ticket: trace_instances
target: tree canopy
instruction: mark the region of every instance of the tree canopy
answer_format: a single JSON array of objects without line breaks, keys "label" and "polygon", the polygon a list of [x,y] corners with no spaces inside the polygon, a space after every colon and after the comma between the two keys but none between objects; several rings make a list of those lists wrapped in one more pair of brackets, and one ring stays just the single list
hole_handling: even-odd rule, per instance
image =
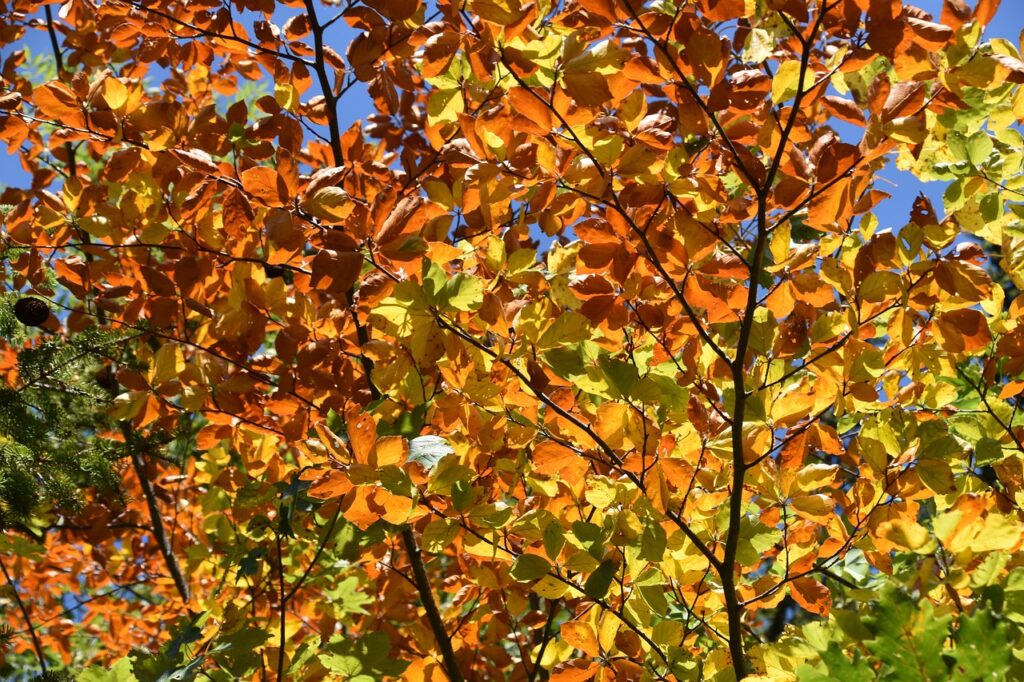
[{"label": "tree canopy", "polygon": [[[1024,680],[1024,330],[1023,69],[1020,44],[983,37],[1000,1],[945,0],[934,14],[898,0],[325,0],[68,0],[1,0],[0,138],[28,174],[0,193],[0,581],[0,675],[25,680],[549,680]],[[890,167],[944,187],[941,205],[922,194],[896,223],[878,217],[893,191],[878,175]],[[347,109],[364,91],[374,111],[354,122]],[[22,48],[28,34],[46,35],[49,53]]]}]

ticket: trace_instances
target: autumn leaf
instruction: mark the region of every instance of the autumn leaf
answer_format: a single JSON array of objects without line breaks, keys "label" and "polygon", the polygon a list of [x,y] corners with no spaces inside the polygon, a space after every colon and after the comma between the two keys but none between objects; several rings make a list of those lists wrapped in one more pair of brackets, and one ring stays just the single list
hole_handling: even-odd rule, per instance
[{"label": "autumn leaf", "polygon": [[1014,653],[1024,646],[1022,399],[1024,389],[1024,232],[1021,225],[1023,74],[1015,4],[948,0],[927,10],[894,0],[698,0],[670,3],[471,1],[454,8],[409,0],[289,3],[255,0],[234,3],[20,3],[1,12],[0,140],[8,153],[0,204],[0,528],[3,676],[15,679],[287,679],[818,680],[1017,679]]}]

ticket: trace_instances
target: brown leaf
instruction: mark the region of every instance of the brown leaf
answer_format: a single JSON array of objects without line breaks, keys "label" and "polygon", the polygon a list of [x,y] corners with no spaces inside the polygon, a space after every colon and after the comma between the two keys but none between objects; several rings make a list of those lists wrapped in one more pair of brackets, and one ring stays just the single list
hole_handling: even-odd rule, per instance
[{"label": "brown leaf", "polygon": [[209,153],[202,150],[194,149],[171,149],[170,154],[190,168],[208,174],[218,174],[219,168]]},{"label": "brown leaf", "polygon": [[926,49],[932,51],[937,51],[946,46],[956,33],[948,26],[912,17],[908,17],[907,23],[917,38],[916,43]]},{"label": "brown leaf", "polygon": [[887,122],[899,117],[909,115],[916,112],[924,103],[925,95],[924,84],[920,82],[901,82],[892,86],[887,98],[882,108],[881,115],[883,122]]},{"label": "brown leaf", "polygon": [[1000,65],[1008,69],[1009,73],[1005,79],[1007,82],[1016,83],[1024,83],[1024,62],[1008,55],[1000,54],[993,54],[989,56]]},{"label": "brown leaf", "polygon": [[8,110],[16,108],[22,100],[22,94],[16,91],[11,91],[0,95],[0,110]]},{"label": "brown leaf", "polygon": [[820,100],[825,109],[831,114],[839,119],[855,125],[864,126],[864,113],[862,108],[854,102],[845,98],[831,95],[825,95]]},{"label": "brown leaf", "polygon": [[405,232],[418,229],[419,225],[413,223],[413,218],[417,211],[425,202],[420,196],[408,196],[401,199],[392,210],[378,230],[374,238],[378,244],[386,244],[392,241]]}]

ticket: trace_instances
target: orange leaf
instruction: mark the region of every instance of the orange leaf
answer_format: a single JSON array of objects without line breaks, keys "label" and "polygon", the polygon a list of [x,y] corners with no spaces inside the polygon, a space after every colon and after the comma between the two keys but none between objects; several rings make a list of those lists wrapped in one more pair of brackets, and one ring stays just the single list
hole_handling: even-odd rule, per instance
[{"label": "orange leaf", "polygon": [[257,166],[244,171],[239,175],[246,192],[268,206],[277,207],[285,206],[288,202],[287,189],[285,182],[274,169],[263,166]]},{"label": "orange leaf", "polygon": [[371,466],[382,467],[392,465],[399,465],[405,462],[408,456],[409,448],[408,442],[402,436],[386,436],[377,440],[375,454],[371,459]]},{"label": "orange leaf", "polygon": [[599,663],[580,660],[574,660],[565,664],[555,671],[549,678],[551,682],[586,682],[592,679],[600,671],[601,667]]},{"label": "orange leaf", "polygon": [[348,412],[346,420],[349,443],[353,453],[355,461],[360,464],[371,464],[371,460],[376,444],[376,423],[369,414],[353,409]]},{"label": "orange leaf", "polygon": [[827,616],[831,607],[832,601],[829,589],[816,580],[807,577],[794,579],[790,584],[790,592],[794,600],[804,609],[820,616]]},{"label": "orange leaf", "polygon": [[961,309],[940,314],[935,320],[935,325],[933,332],[943,350],[954,353],[961,352],[972,352],[985,348],[990,342],[992,337],[985,316],[979,311],[971,309]]},{"label": "orange leaf", "polygon": [[382,508],[381,518],[390,523],[395,524],[402,524],[408,521],[409,514],[413,505],[413,501],[409,498],[392,494],[388,491],[382,488],[378,488],[375,493],[373,500],[374,504]]},{"label": "orange leaf", "polygon": [[65,123],[72,124],[78,118],[81,114],[80,103],[74,93],[65,84],[54,81],[35,88],[32,95],[33,102],[41,113],[46,117]]},{"label": "orange leaf", "polygon": [[306,493],[310,497],[323,500],[336,498],[347,493],[352,488],[352,484],[342,472],[335,470],[330,470],[324,474],[321,478],[310,486]]},{"label": "orange leaf", "polygon": [[586,462],[574,451],[554,441],[546,440],[535,446],[532,453],[533,470],[537,473],[547,476],[559,474],[568,481],[575,483],[586,469]]},{"label": "orange leaf", "polygon": [[537,97],[525,88],[513,88],[508,92],[509,102],[513,112],[525,117],[545,131],[549,131],[552,126],[552,117],[551,110]]},{"label": "orange leaf", "polygon": [[999,395],[999,399],[1005,400],[1007,398],[1021,394],[1024,390],[1024,381],[1009,381],[1002,389]]},{"label": "orange leaf", "polygon": [[594,629],[589,623],[578,621],[570,621],[565,623],[561,627],[561,635],[564,641],[575,648],[580,650],[590,657],[596,657],[600,655],[600,649]]},{"label": "orange leaf", "polygon": [[344,519],[364,530],[382,517],[380,507],[373,503],[375,489],[369,486],[356,486],[347,493],[342,503]]},{"label": "orange leaf", "polygon": [[699,3],[702,11],[707,18],[715,22],[732,20],[746,16],[746,4],[744,0],[700,0]]}]

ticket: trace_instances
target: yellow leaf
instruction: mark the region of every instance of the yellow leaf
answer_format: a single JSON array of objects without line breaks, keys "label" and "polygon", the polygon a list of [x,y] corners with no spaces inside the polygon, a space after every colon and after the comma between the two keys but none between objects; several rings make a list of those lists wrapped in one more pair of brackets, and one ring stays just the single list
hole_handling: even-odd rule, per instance
[{"label": "yellow leaf", "polygon": [[284,109],[290,112],[294,112],[298,106],[299,98],[299,94],[294,85],[287,81],[285,82],[278,82],[275,86],[274,97],[278,104]]},{"label": "yellow leaf", "polygon": [[931,544],[928,530],[913,520],[900,518],[886,521],[879,524],[877,530],[878,536],[901,548],[913,551],[923,550]]},{"label": "yellow leaf", "polygon": [[545,650],[540,662],[542,668],[549,669],[569,659],[573,651],[573,647],[562,641],[552,641]]},{"label": "yellow leaf", "polygon": [[835,478],[838,471],[838,465],[829,465],[821,463],[815,463],[803,467],[797,474],[797,486],[802,491],[811,491],[829,485]]},{"label": "yellow leaf", "polygon": [[1000,514],[989,513],[985,519],[982,529],[970,544],[969,549],[975,552],[981,552],[1001,550],[1012,550],[1021,542],[1022,526],[1014,517]]},{"label": "yellow leaf", "polygon": [[127,420],[136,416],[145,404],[148,393],[139,391],[134,391],[129,393],[124,393],[116,397],[113,402],[110,412],[110,416],[114,419],[121,420]]},{"label": "yellow leaf", "polygon": [[345,191],[339,187],[325,187],[316,191],[312,197],[307,199],[303,204],[304,209],[315,217],[334,222],[341,222],[351,214],[355,205]]},{"label": "yellow leaf", "polygon": [[772,84],[772,99],[777,105],[794,97],[797,93],[808,80],[806,72],[803,83],[800,82],[800,72],[801,66],[799,61],[788,61],[781,65],[776,72]]},{"label": "yellow leaf", "polygon": [[176,344],[165,344],[156,352],[150,372],[149,383],[154,386],[158,386],[178,376],[185,368],[184,356],[180,346]]},{"label": "yellow leaf", "polygon": [[805,495],[792,498],[792,506],[797,515],[810,520],[823,524],[827,523],[833,514],[835,506],[835,501],[830,497],[823,494]]},{"label": "yellow leaf", "polygon": [[595,477],[588,478],[585,496],[586,501],[601,510],[608,508],[615,500],[617,492],[614,483],[605,477]]},{"label": "yellow leaf", "polygon": [[621,626],[621,621],[610,613],[604,612],[601,618],[598,635],[599,645],[603,650],[610,650],[614,645],[616,636]]},{"label": "yellow leaf", "polygon": [[443,90],[439,89],[431,92],[427,104],[428,125],[434,126],[443,123],[449,123],[458,120],[458,114],[463,113],[465,109],[465,104],[460,90]]},{"label": "yellow leaf", "polygon": [[548,599],[557,599],[562,597],[569,591],[570,587],[563,582],[549,575],[543,577],[532,586],[531,590],[539,596]]},{"label": "yellow leaf", "polygon": [[392,465],[400,465],[404,463],[408,457],[409,447],[408,442],[402,436],[386,436],[376,441],[375,454],[371,458],[371,466],[380,467]]},{"label": "yellow leaf", "polygon": [[126,105],[128,98],[128,89],[118,78],[108,78],[104,81],[103,88],[103,98],[111,110],[118,111],[122,110]]}]

